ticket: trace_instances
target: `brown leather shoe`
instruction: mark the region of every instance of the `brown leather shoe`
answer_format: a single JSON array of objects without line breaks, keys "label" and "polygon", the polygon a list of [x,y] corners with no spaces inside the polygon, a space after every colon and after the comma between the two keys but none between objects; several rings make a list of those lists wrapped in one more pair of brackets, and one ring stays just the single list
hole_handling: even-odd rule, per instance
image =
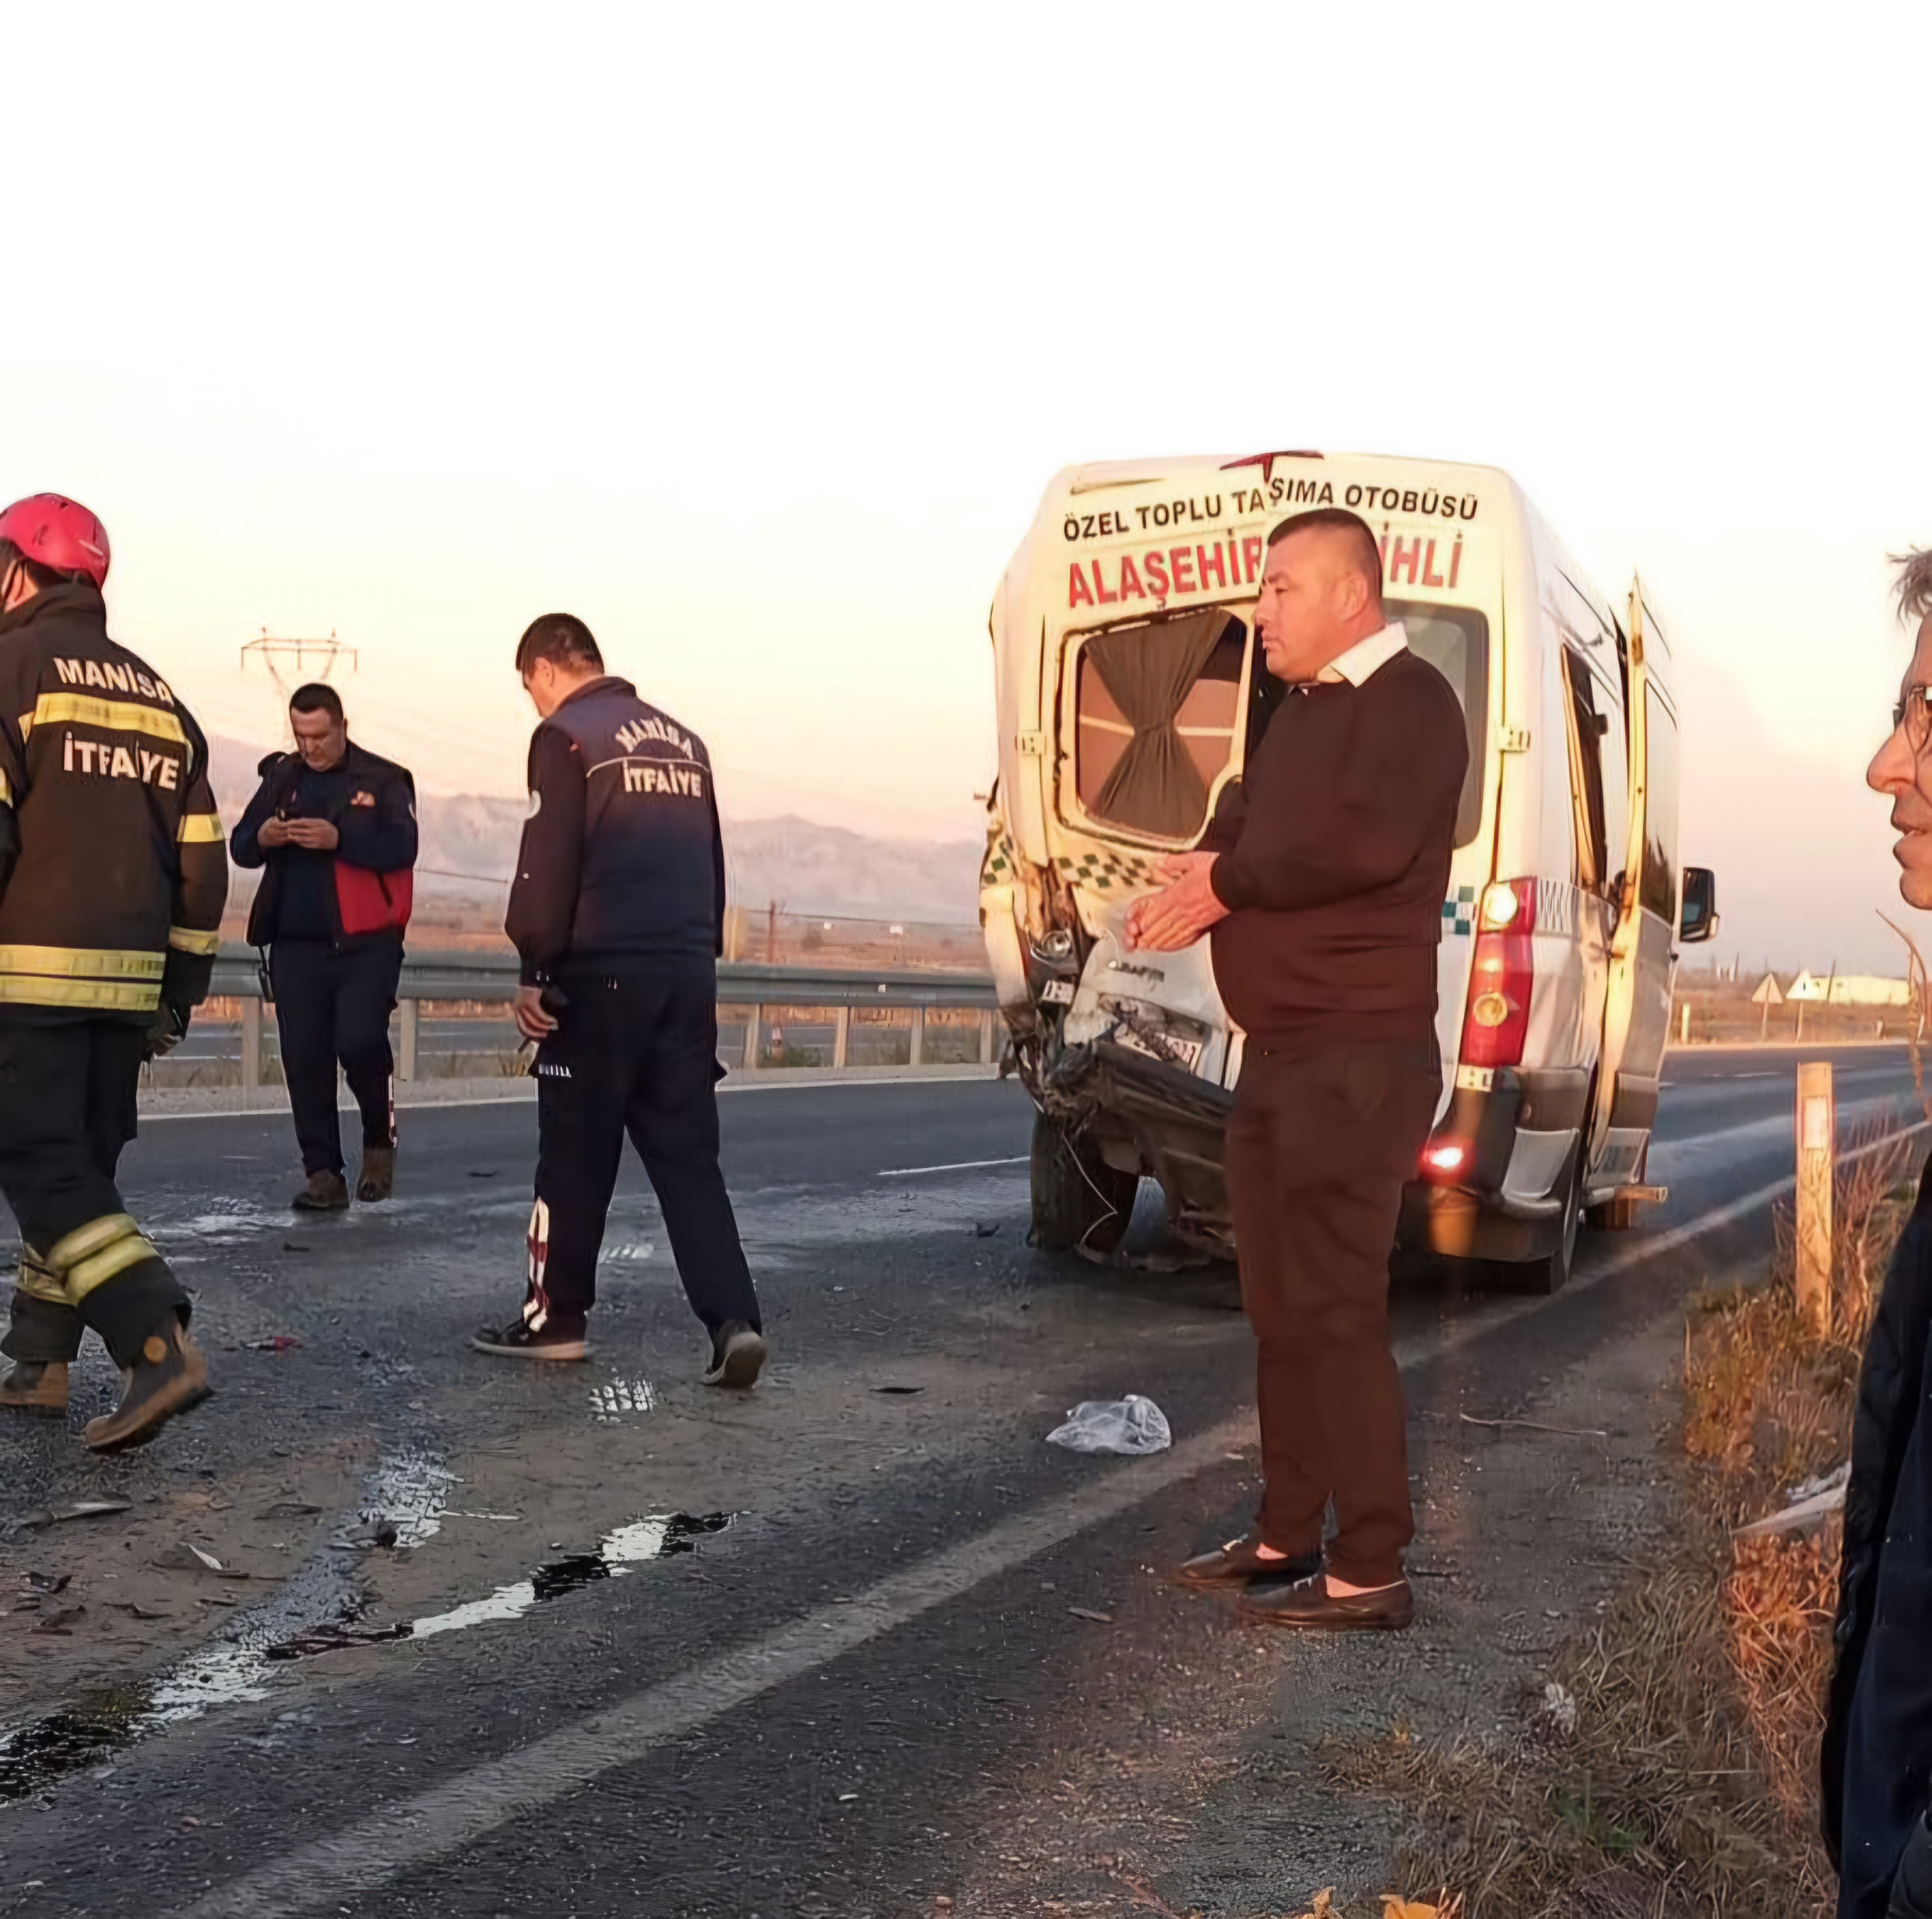
[{"label": "brown leather shoe", "polygon": [[31,1416],[64,1419],[68,1407],[68,1363],[16,1361],[4,1378],[0,1378],[0,1408]]},{"label": "brown leather shoe", "polygon": [[1240,1589],[1292,1584],[1314,1577],[1323,1567],[1319,1552],[1282,1559],[1262,1558],[1258,1539],[1245,1536],[1184,1562],[1172,1575],[1174,1583],[1194,1590]]},{"label": "brown leather shoe", "polygon": [[82,1432],[85,1444],[94,1453],[113,1453],[146,1444],[171,1417],[185,1412],[211,1396],[206,1363],[178,1319],[171,1317],[166,1327],[148,1336],[135,1366],[126,1372],[127,1390],[114,1414],[90,1421]]},{"label": "brown leather shoe", "polygon": [[290,1203],[295,1210],[306,1212],[323,1212],[346,1210],[350,1202],[345,1180],[340,1173],[319,1171],[310,1175],[304,1186],[294,1195]]},{"label": "brown leather shoe", "polygon": [[1239,1609],[1240,1616],[1250,1624],[1316,1631],[1399,1630],[1408,1627],[1413,1619],[1413,1595],[1406,1578],[1388,1588],[1354,1596],[1331,1596],[1324,1579],[1311,1579],[1302,1585],[1278,1588],[1244,1597]]},{"label": "brown leather shoe", "polygon": [[358,1201],[374,1203],[387,1201],[392,1196],[396,1155],[394,1147],[364,1147],[356,1195]]}]

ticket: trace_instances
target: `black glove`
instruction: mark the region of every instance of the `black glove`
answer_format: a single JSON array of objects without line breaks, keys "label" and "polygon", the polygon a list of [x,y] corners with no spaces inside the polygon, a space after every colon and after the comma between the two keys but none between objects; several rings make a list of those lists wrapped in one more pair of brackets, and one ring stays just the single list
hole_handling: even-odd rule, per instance
[{"label": "black glove", "polygon": [[1923,1817],[1913,1828],[1895,1873],[1886,1919],[1932,1919],[1932,1828]]},{"label": "black glove", "polygon": [[170,1053],[188,1033],[190,1010],[164,997],[158,1003],[154,1015],[145,1036],[143,1059],[151,1061]]}]

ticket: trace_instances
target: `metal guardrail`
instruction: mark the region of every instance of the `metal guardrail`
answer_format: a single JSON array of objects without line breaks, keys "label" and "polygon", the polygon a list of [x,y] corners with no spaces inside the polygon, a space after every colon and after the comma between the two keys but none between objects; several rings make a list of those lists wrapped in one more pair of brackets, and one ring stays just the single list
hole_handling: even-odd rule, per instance
[{"label": "metal guardrail", "polygon": [[[722,961],[718,968],[718,1003],[748,1009],[742,1072],[759,1072],[760,1039],[767,1008],[826,1008],[835,1012],[832,1068],[847,1069],[851,1011],[861,1007],[910,1009],[909,1065],[924,1064],[925,1015],[928,1009],[977,1009],[980,1018],[980,1063],[989,1065],[997,1057],[997,1002],[990,975],[957,971],[866,971]],[[398,1077],[407,1081],[416,1077],[420,1004],[425,1001],[508,1003],[515,996],[520,967],[513,952],[456,951],[406,955],[398,989],[401,1027]],[[213,996],[238,1000],[242,1005],[242,1081],[249,1087],[261,1084],[263,1001],[254,949],[229,944],[217,956],[211,991]]]}]

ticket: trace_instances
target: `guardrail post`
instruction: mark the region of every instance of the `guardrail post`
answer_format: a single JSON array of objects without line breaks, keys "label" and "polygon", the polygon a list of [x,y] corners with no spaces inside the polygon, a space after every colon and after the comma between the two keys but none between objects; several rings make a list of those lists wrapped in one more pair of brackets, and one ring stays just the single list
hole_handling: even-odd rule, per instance
[{"label": "guardrail post", "polygon": [[759,1068],[764,1012],[762,1004],[750,1006],[744,1046],[742,1066],[746,1072],[756,1072]]},{"label": "guardrail post", "polygon": [[404,1081],[412,1081],[417,1075],[420,1002],[413,997],[405,997],[400,1000],[400,1056],[398,1078]]},{"label": "guardrail post", "polygon": [[832,1066],[835,1069],[844,1069],[848,1066],[851,1008],[842,1004],[836,1009]]},{"label": "guardrail post", "polygon": [[914,1005],[910,1009],[910,1022],[908,1065],[916,1067],[922,1063],[925,1027],[925,1009],[923,1006]]},{"label": "guardrail post", "polygon": [[1681,1008],[1681,1044],[1687,1045],[1690,1043],[1692,1009],[1690,1003],[1687,1002]]},{"label": "guardrail post", "polygon": [[1828,1062],[1801,1063],[1797,1072],[1797,1174],[1796,1203],[1796,1294],[1801,1317],[1814,1332],[1828,1332],[1831,1323],[1833,1268],[1833,1189],[1835,1156],[1835,1117],[1832,1066]]},{"label": "guardrail post", "polygon": [[991,1009],[982,1009],[980,1017],[980,1062],[982,1066],[994,1063],[997,1014]]},{"label": "guardrail post", "polygon": [[259,998],[247,997],[242,1001],[241,1081],[244,1089],[258,1089],[262,1083],[262,1058],[263,1003]]}]

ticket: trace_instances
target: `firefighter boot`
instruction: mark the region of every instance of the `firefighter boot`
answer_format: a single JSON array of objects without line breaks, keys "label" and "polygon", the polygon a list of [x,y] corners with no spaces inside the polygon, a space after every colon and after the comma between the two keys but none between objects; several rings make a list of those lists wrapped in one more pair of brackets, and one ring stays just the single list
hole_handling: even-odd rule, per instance
[{"label": "firefighter boot", "polygon": [[32,1416],[64,1420],[68,1404],[68,1365],[64,1361],[18,1361],[0,1382],[0,1408]]},{"label": "firefighter boot", "polygon": [[115,1413],[88,1422],[82,1436],[89,1450],[100,1453],[114,1453],[146,1444],[170,1419],[190,1409],[211,1396],[206,1363],[177,1315],[170,1314],[164,1324],[146,1336],[135,1365],[125,1371],[126,1391]]},{"label": "firefighter boot", "polygon": [[392,1196],[396,1154],[394,1147],[365,1147],[363,1151],[361,1170],[355,1197],[361,1202],[385,1201]]}]

